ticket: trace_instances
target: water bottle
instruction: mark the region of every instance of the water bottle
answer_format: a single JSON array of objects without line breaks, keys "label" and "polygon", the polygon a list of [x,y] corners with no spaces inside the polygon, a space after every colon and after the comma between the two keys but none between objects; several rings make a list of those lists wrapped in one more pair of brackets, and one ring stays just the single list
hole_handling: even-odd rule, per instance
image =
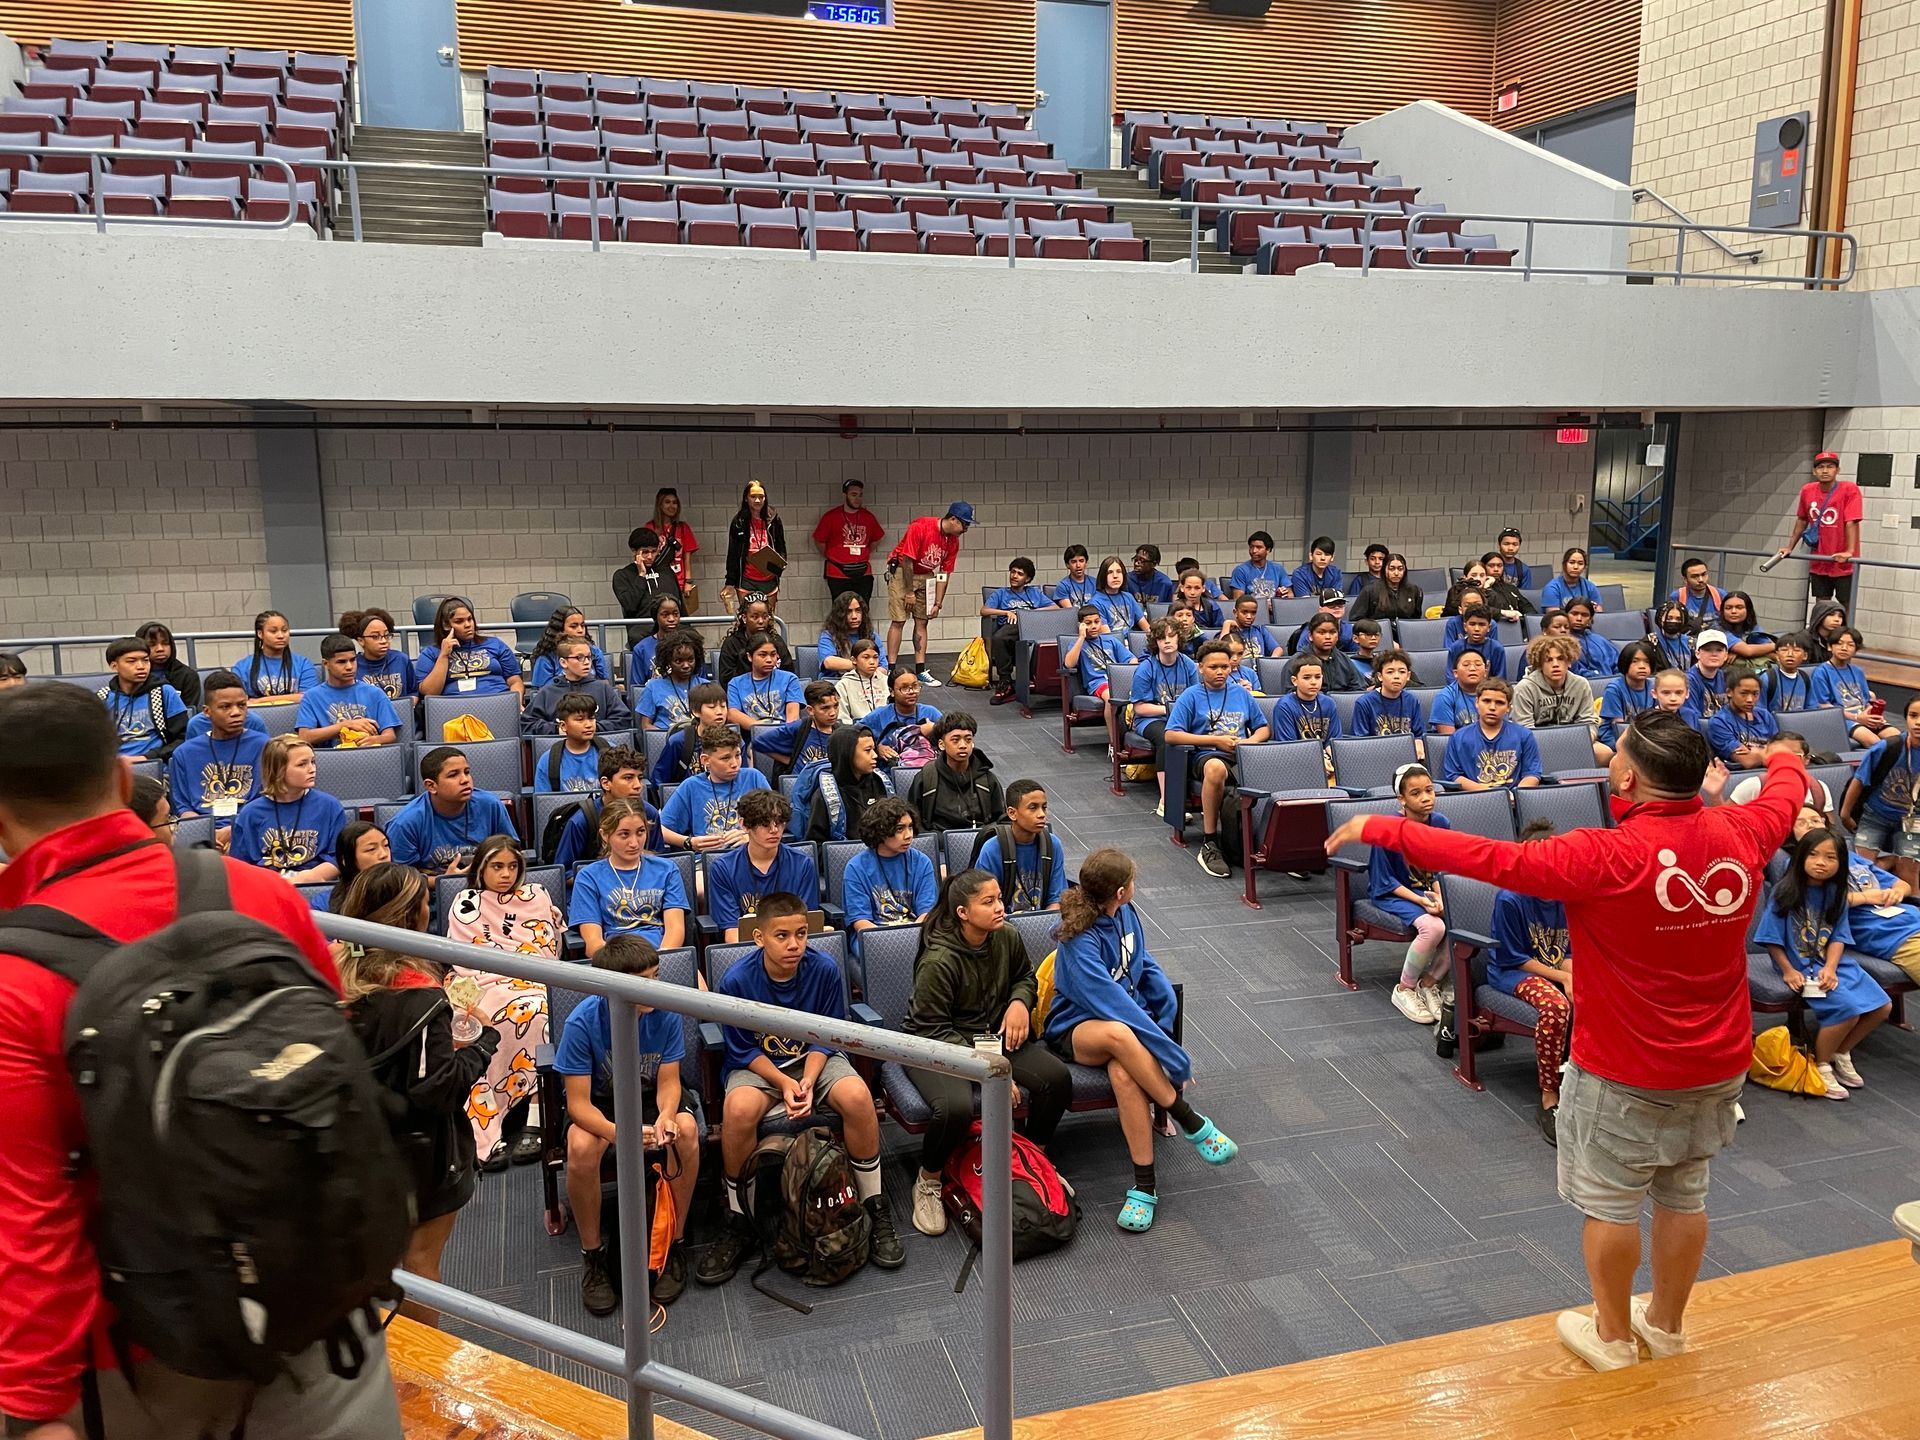
[{"label": "water bottle", "polygon": [[1758,568],[1761,573],[1768,573],[1785,559],[1784,555],[1776,553],[1761,562]]},{"label": "water bottle", "polygon": [[1453,1059],[1457,1051],[1456,1018],[1454,1001],[1443,1002],[1440,1018],[1436,1025],[1436,1055],[1443,1059]]}]

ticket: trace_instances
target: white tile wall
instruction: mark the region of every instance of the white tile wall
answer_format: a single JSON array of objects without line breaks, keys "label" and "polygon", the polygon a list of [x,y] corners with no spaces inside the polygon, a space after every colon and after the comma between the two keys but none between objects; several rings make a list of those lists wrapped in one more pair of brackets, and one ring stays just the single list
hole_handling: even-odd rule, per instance
[{"label": "white tile wall", "polygon": [[[1916,481],[1916,454],[1920,452],[1920,408],[1887,407],[1831,412],[1825,445],[1840,454],[1843,477],[1855,478],[1861,452],[1893,454],[1892,487],[1863,489],[1862,553],[1866,558],[1920,565],[1920,529],[1913,528],[1914,517],[1920,514],[1920,481]],[[1857,571],[1855,611],[1872,644],[1906,652],[1920,652],[1920,572],[1903,572],[1863,568]]]},{"label": "white tile wall", "polygon": [[[47,430],[0,431],[0,625],[6,635],[124,634],[149,619],[163,619],[178,629],[245,628],[268,602],[262,522],[251,435],[243,431],[81,431]],[[64,656],[69,669],[104,669],[100,655],[73,651]],[[32,669],[48,668],[43,652],[27,656]]]}]

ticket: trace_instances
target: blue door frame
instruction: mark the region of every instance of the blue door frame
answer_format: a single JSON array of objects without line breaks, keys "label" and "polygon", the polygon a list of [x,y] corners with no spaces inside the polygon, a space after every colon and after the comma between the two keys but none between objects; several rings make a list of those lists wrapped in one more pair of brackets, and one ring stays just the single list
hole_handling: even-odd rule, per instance
[{"label": "blue door frame", "polygon": [[354,0],[356,60],[363,124],[438,131],[460,131],[464,126],[454,0]]},{"label": "blue door frame", "polygon": [[1034,128],[1060,158],[1076,168],[1108,168],[1111,163],[1112,69],[1111,8],[1107,0],[1037,0],[1036,81],[1042,101],[1034,111]]}]

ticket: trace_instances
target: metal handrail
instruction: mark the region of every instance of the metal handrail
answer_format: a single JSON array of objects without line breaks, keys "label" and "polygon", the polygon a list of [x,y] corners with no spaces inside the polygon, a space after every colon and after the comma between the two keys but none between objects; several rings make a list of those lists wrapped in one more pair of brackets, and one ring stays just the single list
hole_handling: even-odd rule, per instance
[{"label": "metal handrail", "polygon": [[[1115,212],[1171,213],[1188,219],[1188,273],[1201,273],[1200,212],[1362,216],[1360,274],[1371,273],[1375,222],[1381,219],[1407,219],[1406,242],[1411,268],[1512,274],[1510,267],[1447,266],[1422,261],[1412,239],[1421,227],[1462,220],[1527,226],[1521,275],[1528,281],[1536,275],[1592,278],[1665,277],[1683,283],[1685,235],[1696,233],[1726,249],[1713,232],[1754,234],[1778,238],[1841,239],[1848,247],[1848,266],[1840,277],[1741,276],[1744,283],[1803,285],[1812,288],[1841,288],[1854,276],[1858,242],[1845,231],[1777,230],[1680,222],[1458,213],[1418,206],[1403,216],[1389,216],[1354,205],[1238,203],[1240,196],[1195,200],[1094,195],[1088,199]],[[352,240],[365,242],[358,181],[361,171],[553,180],[587,183],[590,249],[601,251],[600,220],[618,221],[617,204],[603,211],[602,201],[615,201],[614,188],[623,183],[714,188],[726,191],[746,189],[805,194],[808,216],[817,215],[817,195],[877,195],[896,199],[928,197],[951,203],[957,194],[929,186],[906,186],[815,177],[787,181],[774,175],[706,177],[656,175],[342,158],[298,161],[302,168],[326,171],[349,196]],[[1667,230],[1677,235],[1674,271],[1542,267],[1531,264],[1535,225]],[[234,228],[288,228],[292,211],[283,222],[215,221],[168,221],[165,216],[96,217],[100,229],[122,221]],[[7,145],[9,150],[31,153],[159,158],[187,164],[192,152],[58,149]],[[1002,203],[1008,223],[1008,268],[1017,267],[1017,205],[1035,201],[1032,194],[966,196]],[[806,227],[808,260],[820,257],[813,224]],[[78,217],[0,214],[0,221]],[[211,157],[276,163],[292,169],[277,157]],[[1695,280],[1725,278],[1694,271]]]},{"label": "metal handrail", "polygon": [[[1695,219],[1668,200],[1658,192],[1647,186],[1637,186],[1632,189],[1632,198],[1651,200],[1677,219],[1691,225],[1700,225]],[[1731,258],[1745,263],[1756,264],[1764,258],[1764,248],[1758,247],[1749,250],[1737,251],[1728,246],[1707,228],[1703,227],[1707,241]]]},{"label": "metal handrail", "polygon": [[[1857,242],[1851,232],[1808,229],[1772,230],[1759,227],[1588,217],[1544,217],[1491,213],[1452,212],[1420,212],[1411,216],[1407,234],[1409,261],[1413,268],[1512,275],[1511,267],[1436,264],[1420,260],[1421,249],[1413,243],[1416,231],[1440,221],[1463,221],[1525,227],[1520,275],[1529,282],[1534,276],[1601,278],[1647,277],[1672,279],[1677,286],[1690,277],[1696,280],[1732,280],[1742,284],[1774,284],[1816,289],[1842,288],[1852,279],[1857,267]],[[1838,240],[1846,245],[1847,262],[1843,273],[1835,277],[1809,276],[1804,274],[1723,276],[1710,272],[1684,270],[1686,235],[1714,233],[1749,234],[1785,239]],[[1672,232],[1677,237],[1674,269],[1621,269],[1540,266],[1533,263],[1536,227],[1551,226]]]},{"label": "metal handrail", "polygon": [[[1006,1056],[662,981],[623,975],[589,966],[489,950],[485,958],[488,971],[606,998],[617,1010],[611,1033],[616,1112],[635,1117],[643,1111],[635,1004],[774,1034],[962,1078],[980,1086],[983,1148],[980,1272],[984,1285],[984,1374],[979,1406],[985,1440],[1011,1440],[1013,1424],[1012,1317],[1011,1065]],[[652,1402],[656,1393],[789,1440],[856,1440],[851,1434],[651,1358],[647,1316],[651,1307],[645,1239],[649,1234],[646,1161],[640,1144],[615,1145],[622,1287],[625,1297],[624,1348],[611,1345],[397,1269],[394,1280],[426,1303],[458,1319],[582,1363],[621,1381],[627,1390],[629,1440],[649,1440],[654,1432]],[[318,928],[330,938],[452,965],[473,966],[474,948],[448,939],[316,912]]]},{"label": "metal handrail", "polygon": [[[11,640],[0,639],[0,650],[21,653],[52,647],[54,675],[62,675],[61,648],[83,646],[103,647],[132,633],[132,629],[111,634],[25,637]],[[254,631],[236,629],[192,632],[174,631],[175,643],[184,647],[186,664],[198,669],[197,642],[252,641]],[[604,652],[609,629],[652,623],[641,617],[584,618],[585,627],[597,635],[600,647]],[[733,626],[738,616],[723,614],[683,616],[681,623],[687,626]],[[320,638],[337,632],[337,626],[290,628],[290,638]],[[431,634],[433,625],[408,624],[394,626],[393,635],[417,639]],[[507,620],[504,625],[480,632],[486,634],[545,622]],[[784,641],[790,633],[785,619],[777,614],[770,618]]]},{"label": "metal handrail", "polygon": [[[298,179],[291,162],[277,156],[200,153],[199,158],[206,163],[241,164],[264,167],[273,166],[285,173],[288,198],[286,215],[277,221],[217,220],[159,215],[107,215],[104,206],[105,197],[101,189],[102,161],[112,159],[162,160],[184,165],[194,158],[195,152],[112,147],[92,149],[14,144],[9,140],[3,146],[10,153],[71,157],[87,157],[91,210],[71,214],[0,211],[0,220],[40,221],[93,223],[98,233],[106,233],[109,223],[156,224],[202,228],[291,229],[299,210]],[[244,196],[238,206],[244,212]]]}]

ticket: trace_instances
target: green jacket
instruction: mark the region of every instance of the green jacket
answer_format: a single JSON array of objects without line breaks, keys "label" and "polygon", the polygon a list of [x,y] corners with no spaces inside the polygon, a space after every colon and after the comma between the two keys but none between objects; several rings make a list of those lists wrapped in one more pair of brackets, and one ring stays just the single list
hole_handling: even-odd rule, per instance
[{"label": "green jacket", "polygon": [[1007,1006],[1017,998],[1031,1010],[1036,1002],[1038,990],[1034,963],[1017,928],[1009,924],[992,933],[983,949],[968,949],[957,931],[944,933],[929,943],[916,961],[912,1000],[905,1026],[908,1033],[970,1046],[975,1036],[999,1031]]}]

